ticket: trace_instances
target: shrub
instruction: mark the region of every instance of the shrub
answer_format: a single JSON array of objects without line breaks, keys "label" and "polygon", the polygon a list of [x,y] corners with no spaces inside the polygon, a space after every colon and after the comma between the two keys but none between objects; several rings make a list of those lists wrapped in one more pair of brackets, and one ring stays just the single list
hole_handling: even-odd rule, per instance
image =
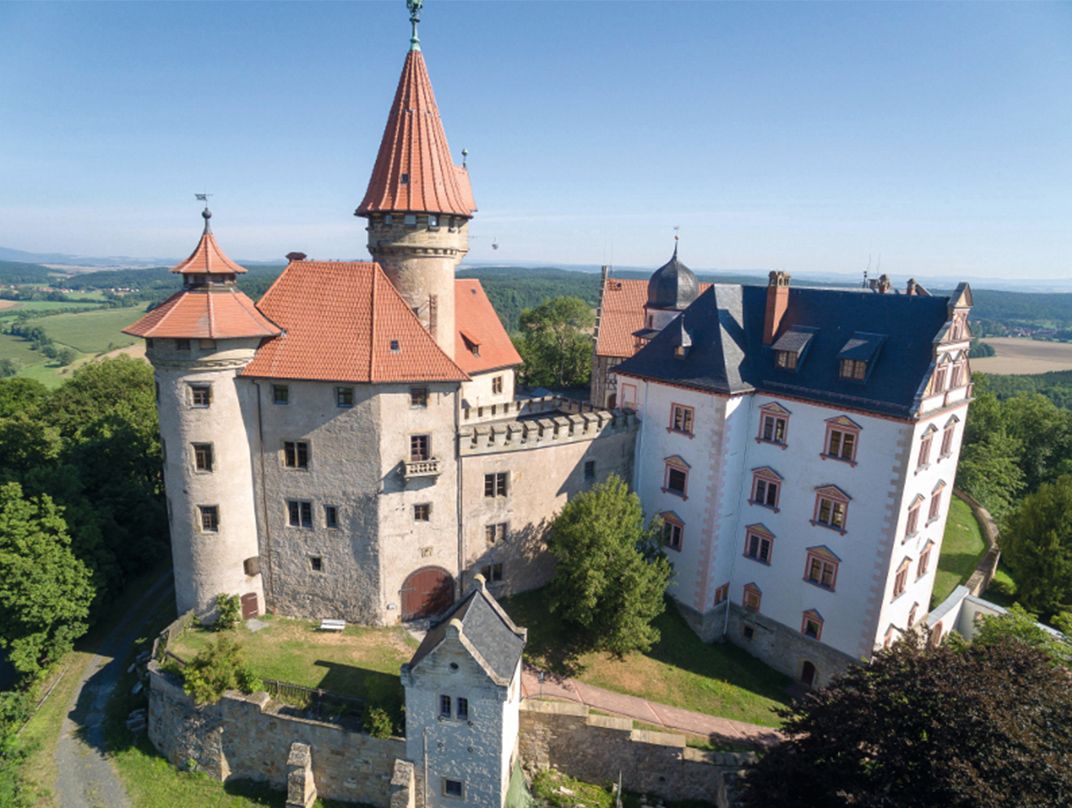
[{"label": "shrub", "polygon": [[229,630],[237,627],[240,621],[240,601],[238,595],[229,595],[225,593],[221,593],[216,596],[217,618],[215,624],[216,630]]},{"label": "shrub", "polygon": [[392,737],[394,728],[392,720],[388,712],[381,707],[371,706],[366,707],[363,718],[363,724],[366,731],[375,738],[384,739]]},{"label": "shrub", "polygon": [[182,671],[184,679],[184,691],[193,698],[196,704],[200,705],[217,702],[226,690],[238,690],[245,693],[251,693],[263,689],[260,681],[242,659],[240,646],[235,640],[225,637],[219,637],[212,646],[198,653],[195,657]]}]

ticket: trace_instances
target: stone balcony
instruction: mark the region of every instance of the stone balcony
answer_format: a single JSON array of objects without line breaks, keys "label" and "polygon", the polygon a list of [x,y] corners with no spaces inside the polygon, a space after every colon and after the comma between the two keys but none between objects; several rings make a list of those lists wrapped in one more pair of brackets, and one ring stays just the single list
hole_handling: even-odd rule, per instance
[{"label": "stone balcony", "polygon": [[430,458],[432,459],[413,461],[404,461],[403,466],[403,476],[407,479],[434,477],[438,476],[442,470],[442,466],[441,461],[437,458]]}]

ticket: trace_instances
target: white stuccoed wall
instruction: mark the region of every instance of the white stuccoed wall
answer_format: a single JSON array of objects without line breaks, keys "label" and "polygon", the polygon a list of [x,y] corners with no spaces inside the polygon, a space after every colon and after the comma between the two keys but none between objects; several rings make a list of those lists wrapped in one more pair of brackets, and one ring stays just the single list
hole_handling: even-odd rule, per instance
[{"label": "white stuccoed wall", "polygon": [[[504,368],[498,370],[472,375],[471,380],[462,383],[459,403],[464,401],[472,408],[510,403],[514,400],[515,382],[515,368]],[[493,393],[493,379],[501,376],[503,384],[502,393]]]},{"label": "white stuccoed wall", "polygon": [[[215,350],[202,350],[194,339],[190,350],[177,351],[174,340],[156,339],[147,351],[159,390],[158,408],[161,437],[165,449],[164,476],[167,493],[177,608],[180,613],[192,609],[201,614],[213,610],[217,593],[240,595],[256,593],[261,611],[265,604],[261,575],[246,576],[243,561],[259,555],[256,520],[251,484],[250,436],[243,416],[248,390],[235,376],[252,357],[259,340],[219,340]],[[198,472],[194,467],[193,442],[213,445],[214,471]],[[201,531],[199,505],[219,506],[219,531],[214,533]],[[190,390],[191,383],[212,385],[212,404],[206,408],[193,408]]]}]

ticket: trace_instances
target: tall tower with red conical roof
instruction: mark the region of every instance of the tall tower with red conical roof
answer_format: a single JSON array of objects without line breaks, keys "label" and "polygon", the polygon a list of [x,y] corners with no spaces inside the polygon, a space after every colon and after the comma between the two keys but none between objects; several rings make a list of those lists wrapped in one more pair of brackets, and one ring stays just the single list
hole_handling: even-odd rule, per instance
[{"label": "tall tower with red conical roof", "polygon": [[407,0],[412,28],[410,46],[366,193],[354,214],[368,219],[368,249],[444,352],[453,358],[455,350],[454,270],[468,249],[467,225],[476,210],[466,166],[453,163],[417,33],[422,0]]}]

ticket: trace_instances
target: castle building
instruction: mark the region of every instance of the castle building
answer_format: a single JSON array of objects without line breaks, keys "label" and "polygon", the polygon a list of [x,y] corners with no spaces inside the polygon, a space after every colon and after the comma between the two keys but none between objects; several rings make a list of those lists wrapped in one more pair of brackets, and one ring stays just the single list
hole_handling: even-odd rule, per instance
[{"label": "castle building", "polygon": [[371,262],[314,261],[295,251],[281,276],[255,305],[234,284],[243,269],[224,254],[207,224],[193,255],[173,270],[184,278],[184,288],[125,331],[144,338],[156,374],[178,609],[210,612],[218,593],[239,594],[246,616],[263,611],[379,624],[430,617],[450,608],[467,577],[481,572],[498,594],[540,586],[552,573],[543,540],[548,523],[570,496],[615,473],[630,478],[637,423],[633,415],[554,398],[525,398],[514,395],[518,355],[478,280],[456,280],[453,271],[467,250],[467,227],[476,209],[466,168],[453,163],[413,19],[414,31],[367,190],[355,213],[366,219]]}]

